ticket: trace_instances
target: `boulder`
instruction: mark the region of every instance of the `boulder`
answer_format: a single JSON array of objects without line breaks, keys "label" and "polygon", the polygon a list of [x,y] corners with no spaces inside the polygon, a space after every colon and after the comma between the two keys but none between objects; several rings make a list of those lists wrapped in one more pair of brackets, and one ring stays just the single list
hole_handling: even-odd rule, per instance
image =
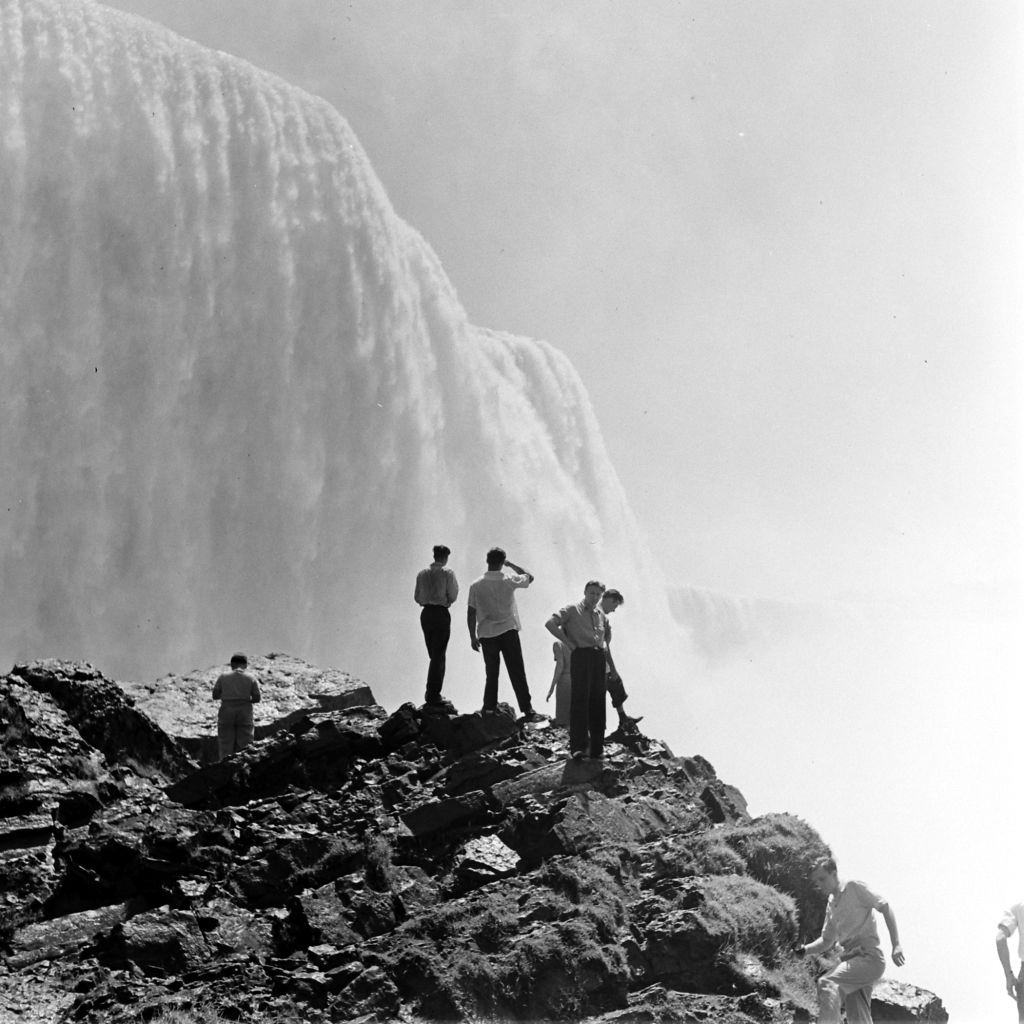
[{"label": "boulder", "polygon": [[223,760],[208,764],[166,788],[166,793],[171,800],[189,807],[225,807],[284,792],[290,787],[323,788],[334,786],[346,778],[356,758],[371,758],[382,755],[384,748],[378,731],[386,715],[378,705],[371,705],[339,712],[308,715],[288,729],[274,734]]},{"label": "boulder", "polygon": [[495,712],[491,714],[479,712],[459,716],[451,721],[448,743],[448,751],[455,757],[496,744],[513,736],[519,729],[515,713],[508,704],[499,703]]},{"label": "boulder", "polygon": [[467,823],[474,819],[481,820],[488,814],[489,802],[483,791],[474,791],[460,796],[425,802],[402,814],[401,819],[412,834],[417,837],[423,837]]},{"label": "boulder", "polygon": [[949,1020],[949,1016],[942,1003],[941,999],[933,993],[910,984],[883,977],[874,987],[872,995],[872,1015],[876,1024],[899,1024],[899,1022],[922,1022],[944,1024]]},{"label": "boulder", "polygon": [[65,716],[70,729],[64,729],[64,737],[71,731],[77,740],[100,752],[108,765],[122,764],[153,779],[168,781],[191,769],[193,764],[183,749],[149,716],[132,704],[118,685],[87,663],[47,659],[15,666],[7,679],[9,683],[21,682],[45,698]]}]

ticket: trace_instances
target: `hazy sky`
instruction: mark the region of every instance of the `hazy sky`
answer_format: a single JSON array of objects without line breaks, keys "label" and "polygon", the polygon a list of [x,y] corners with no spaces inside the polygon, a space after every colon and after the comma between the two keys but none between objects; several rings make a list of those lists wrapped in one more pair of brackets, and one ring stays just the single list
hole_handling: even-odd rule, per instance
[{"label": "hazy sky", "polygon": [[573,357],[597,406],[613,460],[671,574],[689,583],[733,592],[795,597],[890,589],[901,592],[1014,579],[1020,568],[1021,452],[1022,108],[1019,7],[1010,3],[751,3],[473,2],[260,3],[190,0],[125,0],[117,5],[152,17],[193,39],[241,55],[334,103],[355,129],[396,208],[436,249],[474,323],[550,340]]},{"label": "hazy sky", "polygon": [[1022,103],[1020,10],[1015,4],[774,2],[647,3],[443,0],[364,3],[269,0],[255,10],[248,0],[122,0],[114,5],[143,14],[207,45],[235,53],[332,102],[353,125],[396,208],[436,249],[474,323],[550,340],[572,356],[596,405],[614,463],[672,578],[716,589],[791,598],[888,590],[909,594],[953,584],[1015,584],[1020,574],[1021,458]]},{"label": "hazy sky", "polygon": [[[840,638],[809,637],[686,683],[684,694],[636,690],[635,702],[682,753],[703,753],[750,798],[752,811],[792,810],[816,825],[847,867],[891,896],[910,958],[901,976],[939,990],[962,1023],[1010,1017],[991,938],[999,910],[1024,894],[1019,864],[1020,614],[1000,603],[1020,595],[1024,416],[1021,341],[1024,256],[1022,34],[1020,5],[990,2],[669,2],[384,0],[358,4],[309,0],[121,0],[117,4],[269,70],[333,103],[353,126],[396,209],[433,245],[474,323],[548,340],[570,354],[595,403],[611,456],[671,580],[741,594],[784,597],[919,595],[908,619]],[[475,679],[452,680],[456,702],[477,698]],[[618,635],[643,638],[625,606]]]}]

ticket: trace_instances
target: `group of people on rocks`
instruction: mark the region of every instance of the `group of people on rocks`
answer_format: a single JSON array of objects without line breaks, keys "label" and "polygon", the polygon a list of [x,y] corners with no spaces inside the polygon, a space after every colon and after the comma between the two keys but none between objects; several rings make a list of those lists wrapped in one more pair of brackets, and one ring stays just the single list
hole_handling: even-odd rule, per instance
[{"label": "group of people on rocks", "polygon": [[[593,579],[585,584],[583,600],[561,607],[544,624],[554,638],[555,673],[546,698],[556,695],[555,724],[568,727],[571,758],[603,760],[606,721],[604,696],[609,693],[623,729],[638,722],[623,710],[627,695],[610,651],[611,627],[607,617],[625,602],[622,594]],[[535,576],[509,559],[505,551],[496,546],[486,553],[487,570],[471,584],[467,600],[467,625],[472,649],[483,653],[485,680],[482,715],[493,715],[497,710],[500,666],[503,660],[519,709],[526,722],[537,722],[546,718],[534,708],[525,669],[520,638],[521,623],[516,602],[515,590],[529,587]],[[445,544],[433,547],[433,562],[417,574],[413,599],[421,606],[420,621],[428,656],[425,704],[443,706],[442,690],[451,625],[450,608],[459,595],[458,581],[448,563],[451,552]]]},{"label": "group of people on rocks", "polygon": [[[570,758],[602,761],[605,736],[605,694],[610,695],[622,728],[637,722],[623,711],[627,696],[610,651],[611,631],[609,616],[625,602],[622,594],[593,579],[585,584],[582,600],[565,605],[551,615],[544,625],[554,638],[555,673],[547,697],[556,696],[555,724],[568,725]],[[813,868],[811,883],[828,900],[824,925],[819,940],[795,948],[797,955],[824,953],[836,948],[841,949],[841,960],[818,979],[819,1023],[838,1024],[844,1007],[848,1024],[870,1024],[872,986],[883,975],[885,963],[874,918],[876,910],[884,919],[892,944],[892,959],[897,966],[904,964],[895,917],[887,901],[858,880],[841,881],[834,860],[825,858]],[[509,560],[504,550],[496,547],[487,552],[487,571],[470,586],[466,621],[473,650],[484,652],[485,684],[482,715],[496,713],[500,659],[504,661],[521,713],[527,722],[542,720],[532,704],[519,635],[521,627],[514,591],[529,587],[535,576]],[[451,553],[445,544],[433,547],[433,563],[417,574],[414,597],[421,608],[420,620],[429,659],[425,704],[441,706],[446,654],[451,631],[450,608],[460,594],[457,579],[447,563]]]},{"label": "group of people on rocks", "polygon": [[[628,698],[610,651],[611,631],[609,616],[625,602],[622,594],[593,579],[585,584],[582,600],[565,605],[551,615],[544,625],[554,638],[555,673],[546,698],[556,695],[555,724],[568,727],[571,759],[603,760],[606,692],[618,712],[620,728],[628,728],[640,720],[627,717],[623,706]],[[811,883],[828,901],[820,938],[794,948],[798,956],[838,952],[840,961],[818,977],[819,1024],[839,1024],[843,1011],[848,1024],[870,1024],[872,986],[883,976],[885,964],[874,915],[880,914],[891,938],[893,963],[901,967],[905,961],[894,914],[888,902],[861,881],[840,879],[834,859],[824,857],[812,868]],[[496,546],[486,553],[487,570],[471,584],[467,601],[467,623],[472,650],[484,653],[485,681],[482,716],[496,714],[500,665],[503,659],[523,719],[531,723],[546,719],[533,708],[519,636],[521,625],[514,593],[532,584],[534,575],[508,559],[505,551]],[[429,658],[425,698],[426,705],[444,706],[442,693],[451,628],[450,608],[459,595],[458,580],[447,564],[451,553],[445,544],[433,547],[433,562],[417,574],[414,596],[421,608],[420,622]],[[218,745],[221,759],[247,746],[253,740],[253,704],[260,701],[260,688],[243,653],[236,653],[230,660],[231,671],[217,677],[211,696],[221,702],[218,717]],[[997,953],[1004,972],[1007,993],[1017,1002],[1019,1023],[1024,1024],[1024,901],[1013,905],[1000,920],[996,936]],[[1021,965],[1017,975],[1012,970],[1007,939],[1019,933]]]}]

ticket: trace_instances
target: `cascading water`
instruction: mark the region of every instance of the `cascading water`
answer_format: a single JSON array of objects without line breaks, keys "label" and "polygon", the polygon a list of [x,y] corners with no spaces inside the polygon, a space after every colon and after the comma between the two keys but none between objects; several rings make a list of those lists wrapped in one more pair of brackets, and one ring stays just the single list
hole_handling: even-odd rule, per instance
[{"label": "cascading water", "polygon": [[[349,126],[330,105],[226,55],[205,50],[158,27],[83,0],[2,0],[0,20],[0,657],[86,656],[111,673],[147,677],[222,660],[236,647],[285,650],[364,675],[383,690],[415,697],[425,664],[411,584],[437,542],[449,543],[464,588],[484,569],[483,553],[496,542],[538,575],[538,583],[520,603],[527,647],[550,658],[543,620],[597,575],[627,592],[636,646],[657,661],[672,630],[664,591],[610,462],[585,390],[568,360],[550,345],[471,326],[432,250],[396,215]],[[455,607],[454,643],[465,645],[463,600]]]}]

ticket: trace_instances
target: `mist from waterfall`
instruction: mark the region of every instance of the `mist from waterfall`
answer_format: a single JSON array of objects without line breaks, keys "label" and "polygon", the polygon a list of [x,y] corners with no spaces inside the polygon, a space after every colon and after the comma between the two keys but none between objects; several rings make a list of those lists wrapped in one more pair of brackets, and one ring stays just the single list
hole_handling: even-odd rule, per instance
[{"label": "mist from waterfall", "polygon": [[[470,325],[432,249],[396,215],[348,124],[330,105],[227,55],[208,51],[156,26],[90,3],[16,0],[0,7],[0,314],[3,332],[0,389],[0,659],[57,655],[90,659],[111,675],[148,677],[221,661],[234,649],[284,650],[365,676],[382,699],[419,699],[425,660],[411,588],[434,543],[447,543],[464,589],[484,568],[484,551],[498,543],[539,578],[520,600],[527,654],[547,680],[550,645],[542,621],[596,576],[626,592],[628,610],[651,631],[633,655],[665,678],[675,644],[664,589],[613,469],[585,389],[570,362],[552,345]],[[464,596],[453,610],[455,640],[475,699],[483,672],[461,628]]]}]

